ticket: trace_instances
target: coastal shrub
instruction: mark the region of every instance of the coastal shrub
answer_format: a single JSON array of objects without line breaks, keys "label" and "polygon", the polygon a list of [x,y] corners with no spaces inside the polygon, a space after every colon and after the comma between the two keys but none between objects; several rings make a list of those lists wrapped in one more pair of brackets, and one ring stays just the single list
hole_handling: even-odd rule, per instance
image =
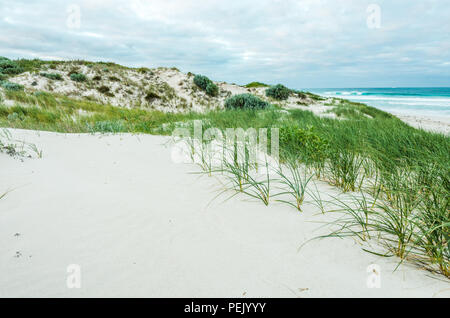
[{"label": "coastal shrub", "polygon": [[14,83],[7,81],[2,81],[0,84],[0,86],[4,88],[5,89],[13,91],[17,91],[25,89],[24,88],[24,86],[16,83]]},{"label": "coastal shrub", "polygon": [[79,69],[77,68],[72,68],[67,74],[69,77],[73,74],[75,74],[79,73]]},{"label": "coastal shrub", "polygon": [[41,73],[39,74],[43,77],[45,77],[52,80],[62,80],[62,76],[60,74],[52,73]]},{"label": "coastal shrub", "polygon": [[103,85],[103,86],[98,87],[97,90],[98,91],[103,94],[107,96],[112,97],[115,95],[111,92],[109,87]]},{"label": "coastal shrub", "polygon": [[293,92],[296,96],[297,94],[297,97],[304,99],[305,99],[307,98],[307,94],[305,92],[299,91],[294,90]]},{"label": "coastal shrub", "polygon": [[219,93],[219,89],[217,85],[211,82],[207,85],[206,89],[206,93],[210,96],[216,97]]},{"label": "coastal shrub", "polygon": [[110,76],[109,79],[110,81],[114,81],[119,82],[121,81],[118,77],[114,76]]},{"label": "coastal shrub", "polygon": [[265,87],[269,87],[269,85],[259,82],[252,82],[244,86],[247,88],[252,88]]},{"label": "coastal shrub", "polygon": [[291,90],[280,84],[276,84],[278,85],[272,86],[266,90],[266,96],[271,97],[277,100],[287,100],[291,93]]},{"label": "coastal shrub", "polygon": [[201,75],[195,75],[194,80],[193,80],[196,85],[203,90],[210,96],[214,97],[218,95],[219,94],[219,90],[218,86],[211,81],[208,77]]},{"label": "coastal shrub", "polygon": [[236,95],[231,97],[226,100],[225,104],[225,108],[228,109],[263,109],[268,108],[270,104],[253,95],[249,94],[239,94],[241,95]]},{"label": "coastal shrub", "polygon": [[6,74],[0,73],[0,81],[3,81],[7,79],[7,75]]},{"label": "coastal shrub", "polygon": [[145,100],[150,103],[151,103],[157,99],[160,99],[161,97],[161,96],[157,94],[157,93],[152,90],[148,90],[150,91],[147,91],[147,93],[145,97]]},{"label": "coastal shrub", "polygon": [[93,80],[96,81],[101,81],[102,80],[101,76],[97,75],[93,77]]},{"label": "coastal shrub", "polygon": [[19,74],[23,72],[23,68],[21,68],[16,62],[6,59],[7,60],[3,59],[4,60],[0,60],[0,73],[13,75]]},{"label": "coastal shrub", "polygon": [[208,77],[201,75],[195,75],[194,79],[194,83],[203,90],[207,90],[206,89],[208,85],[211,81]]},{"label": "coastal shrub", "polygon": [[74,73],[70,75],[71,80],[78,82],[83,82],[87,80],[85,79],[87,79],[85,75],[80,73]]},{"label": "coastal shrub", "polygon": [[145,67],[141,67],[137,69],[137,73],[138,72],[142,74],[144,74],[151,73],[150,69]]}]

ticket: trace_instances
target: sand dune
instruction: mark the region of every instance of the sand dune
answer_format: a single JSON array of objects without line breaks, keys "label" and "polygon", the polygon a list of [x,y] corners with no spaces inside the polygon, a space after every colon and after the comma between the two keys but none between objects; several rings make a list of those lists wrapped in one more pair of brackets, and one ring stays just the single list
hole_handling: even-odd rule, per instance
[{"label": "sand dune", "polygon": [[[268,207],[239,195],[223,203],[224,197],[211,201],[222,187],[216,179],[189,173],[198,170],[194,165],[178,165],[171,162],[170,150],[163,145],[168,138],[145,135],[74,135],[18,130],[11,130],[15,137],[34,143],[43,150],[44,158],[19,160],[0,153],[0,193],[12,190],[0,203],[0,297],[95,297],[99,296],[118,297],[350,297],[450,297],[450,284],[435,277],[429,277],[427,272],[405,264],[394,272],[398,259],[382,258],[364,252],[353,239],[329,239],[313,241],[298,249],[304,242],[327,231],[320,222],[332,222],[332,216],[319,214],[311,205],[302,214],[284,205],[273,204]],[[81,270],[81,288],[68,288],[66,284],[69,264],[79,265]],[[368,267],[376,263],[381,270],[381,288],[367,288]],[[323,184],[319,189],[324,192],[333,191],[331,187]]]}]

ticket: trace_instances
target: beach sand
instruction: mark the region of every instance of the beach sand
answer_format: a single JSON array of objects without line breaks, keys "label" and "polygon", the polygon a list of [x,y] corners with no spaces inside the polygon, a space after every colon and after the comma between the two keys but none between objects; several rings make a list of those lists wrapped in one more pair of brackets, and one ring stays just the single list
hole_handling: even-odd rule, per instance
[{"label": "beach sand", "polygon": [[[43,152],[43,158],[18,160],[0,153],[0,193],[11,190],[0,202],[0,297],[312,297],[450,297],[450,284],[442,278],[407,264],[401,265],[396,272],[397,258],[383,258],[367,253],[351,238],[314,240],[300,248],[309,239],[329,232],[322,222],[331,222],[334,216],[320,213],[315,207],[306,205],[303,214],[288,206],[275,203],[267,206],[240,195],[228,200],[223,196],[213,200],[222,187],[216,178],[189,173],[199,171],[195,165],[176,164],[171,161],[170,149],[163,145],[169,138],[149,135],[110,135],[64,134],[19,130],[10,130],[14,137],[36,144]],[[66,282],[69,275],[67,269],[72,263],[80,267],[81,288],[68,288]],[[368,270],[372,264],[379,265],[381,288],[367,288]],[[319,185],[322,193],[335,191],[329,185]]]},{"label": "beach sand", "polygon": [[442,117],[437,116],[415,115],[406,115],[401,113],[397,113],[393,112],[393,114],[403,121],[416,128],[417,128],[432,132],[441,133],[448,135],[450,134],[450,117],[446,116],[440,116]]}]

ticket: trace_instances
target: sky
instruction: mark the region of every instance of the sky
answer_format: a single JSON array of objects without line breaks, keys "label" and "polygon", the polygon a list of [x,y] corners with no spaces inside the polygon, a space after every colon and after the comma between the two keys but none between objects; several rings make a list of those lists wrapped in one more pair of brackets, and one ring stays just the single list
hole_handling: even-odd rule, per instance
[{"label": "sky", "polygon": [[110,61],[129,66],[162,67],[176,67],[183,71],[206,75],[214,80],[240,84],[256,81],[272,84],[281,83],[293,88],[388,87],[405,87],[450,86],[450,4],[448,0],[268,0],[126,0],[75,0],[71,1],[51,0],[30,1],[18,0],[0,0],[0,55],[12,58],[36,58],[56,60],[79,59],[94,61]]}]

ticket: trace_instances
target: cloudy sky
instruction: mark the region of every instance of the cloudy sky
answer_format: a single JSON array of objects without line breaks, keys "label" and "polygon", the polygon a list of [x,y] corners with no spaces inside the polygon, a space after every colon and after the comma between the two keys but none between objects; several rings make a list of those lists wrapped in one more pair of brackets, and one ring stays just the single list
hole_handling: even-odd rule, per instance
[{"label": "cloudy sky", "polygon": [[448,0],[199,0],[77,0],[70,1],[52,0],[0,0],[0,55],[12,58],[77,59],[99,61],[112,61],[130,66],[174,66],[185,72],[202,73],[213,79],[242,84],[253,81],[272,83],[281,82],[294,88],[339,87],[450,86],[450,6]]}]

